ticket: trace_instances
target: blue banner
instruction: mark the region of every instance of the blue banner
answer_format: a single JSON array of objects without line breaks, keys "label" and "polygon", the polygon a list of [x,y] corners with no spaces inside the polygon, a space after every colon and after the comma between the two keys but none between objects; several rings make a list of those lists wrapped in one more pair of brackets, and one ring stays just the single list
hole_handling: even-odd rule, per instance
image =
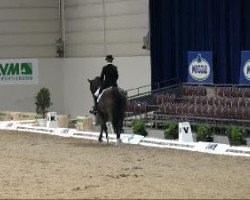
[{"label": "blue banner", "polygon": [[250,51],[241,51],[241,62],[240,73],[239,84],[250,84]]},{"label": "blue banner", "polygon": [[213,71],[212,52],[210,51],[204,51],[200,52],[196,51],[189,51],[188,54],[188,82],[191,83],[208,84],[212,84],[213,82]]}]

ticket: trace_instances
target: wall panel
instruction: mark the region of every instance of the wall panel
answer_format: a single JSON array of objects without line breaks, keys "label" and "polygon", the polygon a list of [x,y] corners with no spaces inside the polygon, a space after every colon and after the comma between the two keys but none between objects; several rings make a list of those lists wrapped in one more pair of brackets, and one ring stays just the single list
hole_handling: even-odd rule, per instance
[{"label": "wall panel", "polygon": [[[67,46],[66,51],[67,57],[90,57],[105,56],[105,53],[109,53],[121,56],[134,56],[149,55],[149,51],[142,49],[143,40],[143,36],[147,35],[148,29],[148,0],[96,0],[92,1],[86,0],[65,0],[66,34],[66,44]],[[107,49],[105,52],[105,43]],[[103,8],[103,2],[105,3]]]},{"label": "wall panel", "polygon": [[142,49],[142,43],[138,43],[132,42],[134,43],[129,43],[107,44],[107,54],[113,54],[115,56],[121,56],[119,57],[126,56],[130,56],[132,57],[136,55],[139,56],[148,55],[148,52],[146,50]]},{"label": "wall panel", "polygon": [[75,58],[82,57],[99,57],[104,56],[103,51],[104,53],[104,48],[102,44],[91,44],[89,45],[68,45],[66,46],[67,52],[66,52],[68,57],[77,57]]},{"label": "wall panel", "polygon": [[135,42],[136,43],[141,41],[141,37],[144,33],[148,31],[147,28],[133,28],[135,29],[115,30],[111,30],[107,31],[106,36],[107,42],[110,43],[129,43]]},{"label": "wall panel", "polygon": [[88,18],[84,19],[80,18],[82,19],[67,20],[66,23],[66,36],[69,32],[73,32],[90,31],[103,31],[103,19],[101,18]]},{"label": "wall panel", "polygon": [[103,7],[102,4],[90,4],[88,5],[80,6],[68,7],[67,10],[66,15],[65,15],[67,19],[82,18],[86,18],[101,17],[103,16],[102,9],[103,11]]},{"label": "wall panel", "polygon": [[134,28],[146,28],[148,27],[148,23],[147,14],[137,14],[133,15],[124,15],[107,17],[106,25],[106,29],[109,30],[129,29]]},{"label": "wall panel", "polygon": [[[30,47],[24,46],[20,46],[16,47],[0,47],[0,58],[44,58],[55,57],[55,48],[54,46],[34,46]],[[53,54],[54,56],[52,56]]]},{"label": "wall panel", "polygon": [[66,39],[71,45],[75,45],[98,44],[103,44],[104,39],[103,32],[101,31],[87,31],[83,32],[70,32],[66,34],[67,39]]},{"label": "wall panel", "polygon": [[106,3],[105,6],[106,14],[107,16],[122,15],[129,15],[140,14],[145,13],[143,14],[148,14],[148,5],[147,1],[143,0],[131,0],[127,1],[114,1],[110,3]]},{"label": "wall panel", "polygon": [[7,8],[54,8],[58,6],[58,1],[56,0],[1,0],[0,3],[0,8],[6,9]]},{"label": "wall panel", "polygon": [[12,8],[0,9],[0,21],[19,21],[26,20],[30,21],[43,20],[57,20],[58,18],[58,11],[57,7],[53,8]]},{"label": "wall panel", "polygon": [[57,37],[57,33],[43,33],[33,34],[27,33],[29,34],[4,34],[0,35],[0,47],[3,46],[3,47],[20,46],[37,46],[50,45],[54,44],[54,46],[56,42],[55,38]]},{"label": "wall panel", "polygon": [[49,21],[14,21],[4,22],[0,22],[0,34],[5,34],[10,35],[8,34],[13,34],[28,33],[26,34],[35,33],[39,34],[42,33],[56,33],[58,32],[59,26],[57,21],[51,21],[53,20]]},{"label": "wall panel", "polygon": [[56,40],[58,39],[59,33],[58,5],[58,0],[1,0],[0,3],[0,58],[29,58],[36,57],[34,58],[55,57],[56,55]]}]

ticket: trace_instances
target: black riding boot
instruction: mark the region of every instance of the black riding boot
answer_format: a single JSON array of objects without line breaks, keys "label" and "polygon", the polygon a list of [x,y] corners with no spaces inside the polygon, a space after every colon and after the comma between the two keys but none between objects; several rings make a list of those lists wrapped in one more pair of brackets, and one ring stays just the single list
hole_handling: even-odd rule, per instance
[{"label": "black riding boot", "polygon": [[96,115],[97,111],[97,97],[94,97],[94,107],[93,105],[92,110],[89,110],[89,113],[95,115]]}]

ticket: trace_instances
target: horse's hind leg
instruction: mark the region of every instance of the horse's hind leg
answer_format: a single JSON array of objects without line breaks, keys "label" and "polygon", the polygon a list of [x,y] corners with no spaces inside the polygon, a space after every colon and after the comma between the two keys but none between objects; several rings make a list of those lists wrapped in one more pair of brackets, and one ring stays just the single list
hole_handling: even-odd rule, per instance
[{"label": "horse's hind leg", "polygon": [[104,131],[106,135],[107,145],[109,145],[109,140],[107,126],[105,122],[104,127]]},{"label": "horse's hind leg", "polygon": [[121,146],[122,144],[122,140],[120,139],[121,129],[119,123],[117,123],[113,125],[115,130],[116,136],[117,134],[117,139],[116,146]]}]

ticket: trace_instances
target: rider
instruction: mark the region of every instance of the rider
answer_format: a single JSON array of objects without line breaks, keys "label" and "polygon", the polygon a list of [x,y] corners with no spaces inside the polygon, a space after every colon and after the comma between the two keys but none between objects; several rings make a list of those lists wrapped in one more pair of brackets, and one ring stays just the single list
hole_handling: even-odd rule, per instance
[{"label": "rider", "polygon": [[[117,81],[119,76],[118,73],[117,67],[114,65],[112,63],[114,59],[115,58],[111,55],[107,55],[106,58],[107,63],[108,61],[108,65],[106,65],[102,68],[101,77],[102,85],[99,89],[95,94],[97,97],[101,94],[104,89],[111,87],[117,87]],[[94,105],[93,109],[89,111],[92,114],[96,114],[97,110],[97,98],[94,98]]]}]

